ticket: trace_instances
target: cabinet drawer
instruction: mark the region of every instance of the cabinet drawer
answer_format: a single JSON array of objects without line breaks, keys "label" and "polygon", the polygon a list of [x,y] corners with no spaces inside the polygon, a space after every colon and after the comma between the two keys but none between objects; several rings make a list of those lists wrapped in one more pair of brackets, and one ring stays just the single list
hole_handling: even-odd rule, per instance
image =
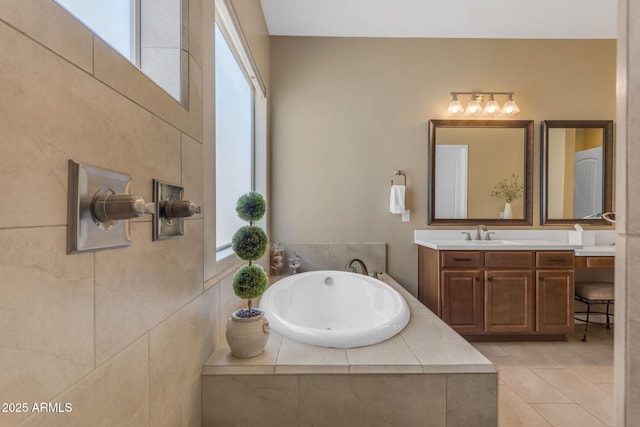
[{"label": "cabinet drawer", "polygon": [[574,253],[571,251],[543,251],[539,252],[536,252],[536,267],[564,267],[573,268],[574,262]]},{"label": "cabinet drawer", "polygon": [[482,252],[478,251],[446,251],[441,253],[441,268],[477,268],[483,266],[483,259]]},{"label": "cabinet drawer", "polygon": [[529,251],[523,252],[499,251],[485,251],[485,267],[490,268],[533,268],[533,252]]},{"label": "cabinet drawer", "polygon": [[610,269],[614,268],[615,261],[615,257],[611,256],[582,256],[580,257],[576,257],[575,267],[579,269]]}]

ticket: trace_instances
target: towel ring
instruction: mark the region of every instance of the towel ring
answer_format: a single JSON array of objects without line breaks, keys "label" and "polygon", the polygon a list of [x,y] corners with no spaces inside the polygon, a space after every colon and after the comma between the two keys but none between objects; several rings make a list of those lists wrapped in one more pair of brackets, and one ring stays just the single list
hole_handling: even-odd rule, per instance
[{"label": "towel ring", "polygon": [[[402,184],[406,186],[406,175],[400,171],[398,170],[394,170],[394,175],[398,176],[402,176],[404,179],[404,183]],[[394,181],[392,179],[391,181],[391,185],[394,185]]]}]

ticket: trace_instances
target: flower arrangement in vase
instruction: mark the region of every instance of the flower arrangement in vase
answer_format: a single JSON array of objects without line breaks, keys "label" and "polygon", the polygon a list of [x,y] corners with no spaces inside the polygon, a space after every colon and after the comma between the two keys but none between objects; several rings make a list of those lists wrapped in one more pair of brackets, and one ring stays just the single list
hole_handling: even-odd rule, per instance
[{"label": "flower arrangement in vase", "polygon": [[503,219],[512,219],[513,215],[511,203],[521,197],[525,186],[520,181],[519,174],[513,173],[510,178],[506,178],[495,184],[489,196],[501,198],[505,200],[505,208],[503,214]]},{"label": "flower arrangement in vase", "polygon": [[227,324],[226,333],[227,341],[233,355],[242,358],[254,357],[262,353],[268,339],[269,331],[268,321],[264,317],[264,312],[259,308],[252,308],[252,300],[261,296],[268,284],[268,277],[261,265],[254,263],[267,251],[268,239],[263,230],[253,224],[262,218],[266,210],[266,204],[263,197],[258,192],[250,192],[241,196],[238,200],[236,210],[239,218],[249,222],[249,226],[244,226],[238,229],[232,238],[232,248],[237,256],[248,263],[239,268],[233,277],[232,284],[234,292],[238,297],[247,300],[247,307],[234,311]]}]

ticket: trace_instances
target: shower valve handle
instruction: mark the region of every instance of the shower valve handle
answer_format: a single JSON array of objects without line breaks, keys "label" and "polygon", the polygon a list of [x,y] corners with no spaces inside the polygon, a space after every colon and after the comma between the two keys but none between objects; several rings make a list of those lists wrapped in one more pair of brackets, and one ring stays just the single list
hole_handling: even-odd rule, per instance
[{"label": "shower valve handle", "polygon": [[201,213],[201,207],[195,205],[194,201],[186,200],[168,200],[160,203],[160,213],[162,217],[169,219],[181,218],[190,217],[196,214]]}]

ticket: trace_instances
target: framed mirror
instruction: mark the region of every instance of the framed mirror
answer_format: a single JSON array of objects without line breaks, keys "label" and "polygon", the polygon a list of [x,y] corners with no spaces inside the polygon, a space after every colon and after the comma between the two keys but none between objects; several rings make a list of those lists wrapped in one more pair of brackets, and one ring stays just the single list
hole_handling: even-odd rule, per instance
[{"label": "framed mirror", "polygon": [[547,120],[541,123],[541,224],[611,224],[602,218],[602,214],[611,211],[613,206],[613,120]]},{"label": "framed mirror", "polygon": [[533,208],[533,120],[430,120],[429,127],[428,173],[428,224],[441,225],[483,224],[488,225],[531,225]]}]

